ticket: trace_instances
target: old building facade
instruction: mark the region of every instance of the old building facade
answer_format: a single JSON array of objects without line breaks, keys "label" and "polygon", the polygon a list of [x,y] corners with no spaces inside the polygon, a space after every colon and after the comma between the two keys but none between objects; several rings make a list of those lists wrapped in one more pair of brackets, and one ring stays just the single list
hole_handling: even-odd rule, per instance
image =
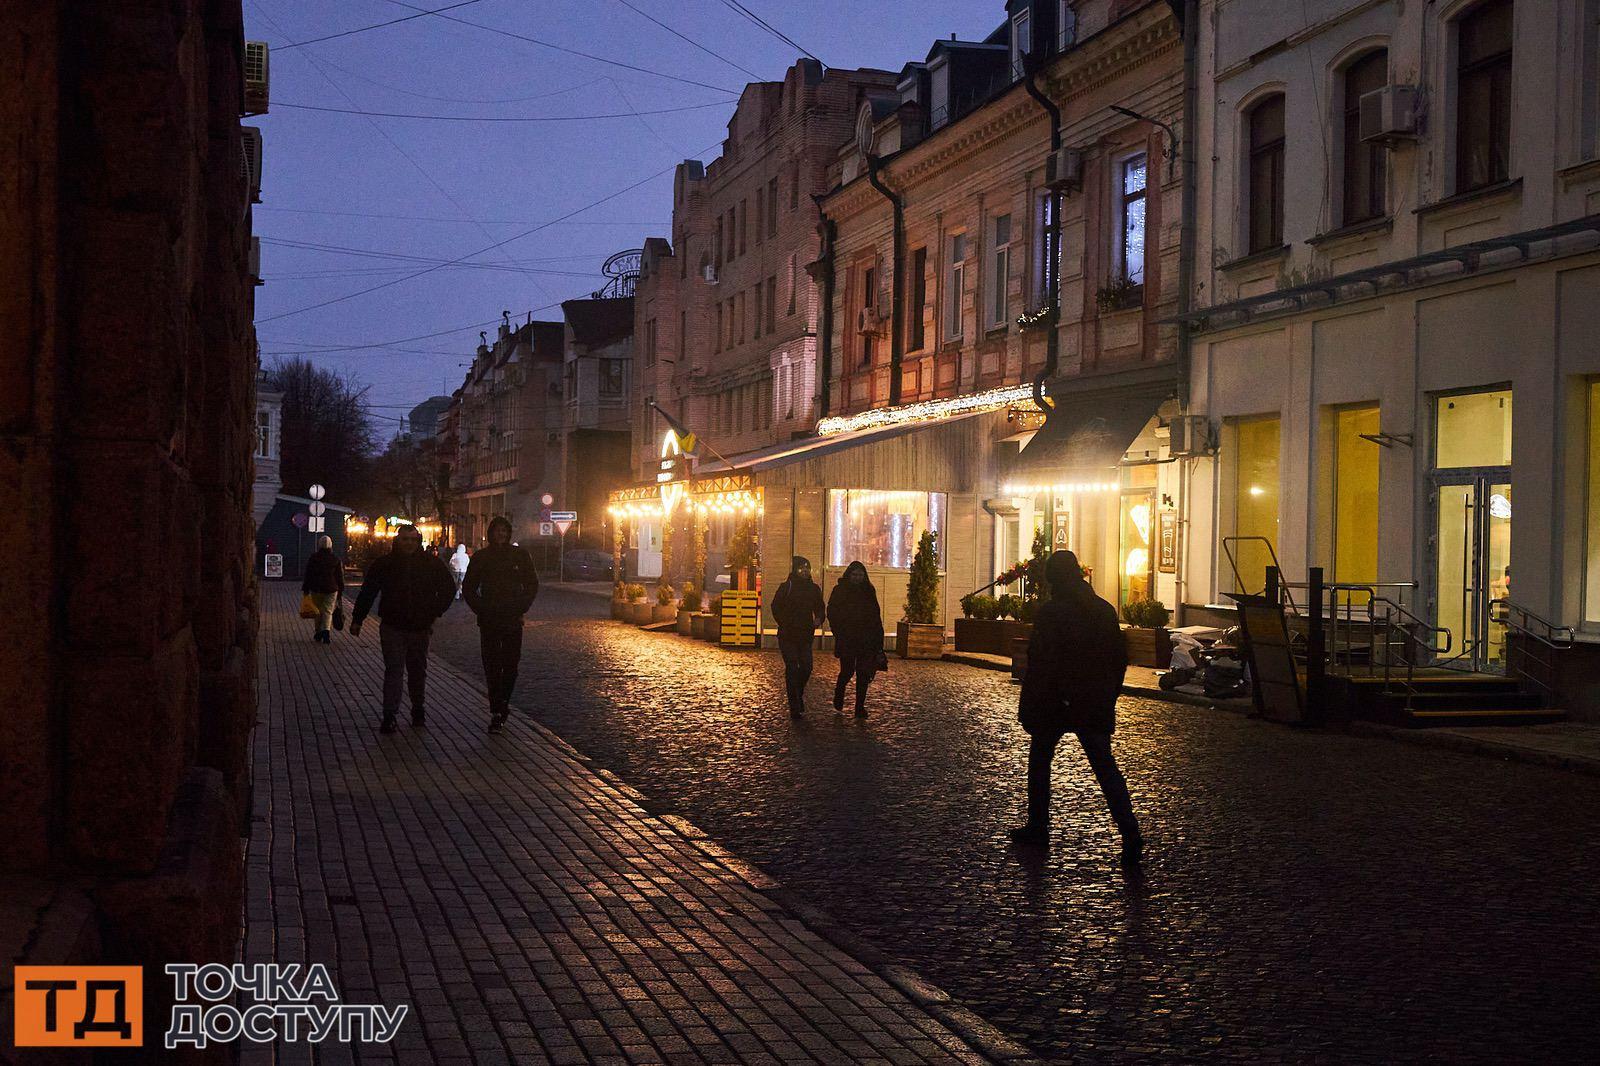
[{"label": "old building facade", "polygon": [[1218,448],[1191,468],[1186,600],[1198,607],[1260,585],[1269,543],[1285,573],[1299,581],[1313,565],[1339,584],[1372,585],[1414,614],[1435,662],[1482,671],[1505,671],[1509,643],[1522,628],[1546,636],[1572,626],[1578,647],[1561,653],[1561,702],[1575,713],[1598,715],[1591,640],[1600,639],[1595,432],[1599,425],[1600,167],[1595,121],[1596,9],[1580,0],[1462,0],[1428,5],[1323,1],[1301,6],[1203,3],[1198,107],[1200,242],[1213,253],[1196,275],[1191,411],[1213,427]]}]

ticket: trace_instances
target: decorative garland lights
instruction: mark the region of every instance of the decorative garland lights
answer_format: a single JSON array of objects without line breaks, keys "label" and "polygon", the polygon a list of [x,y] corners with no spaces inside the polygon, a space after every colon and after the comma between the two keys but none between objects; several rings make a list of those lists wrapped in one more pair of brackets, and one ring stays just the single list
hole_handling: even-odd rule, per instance
[{"label": "decorative garland lights", "polygon": [[963,396],[932,400],[891,408],[879,408],[848,415],[825,418],[818,422],[817,433],[821,436],[916,422],[940,420],[957,415],[1001,408],[1025,402],[1033,404],[1033,388],[1031,384],[998,388]]},{"label": "decorative garland lights", "polygon": [[[699,515],[722,514],[752,515],[764,513],[759,490],[729,490],[690,495],[689,505]],[[659,519],[663,514],[661,503],[644,500],[612,503],[607,509],[609,515],[616,519]]]},{"label": "decorative garland lights", "polygon": [[1066,495],[1089,493],[1118,491],[1120,486],[1115,482],[1094,483],[1086,482],[1043,485],[1031,485],[1009,484],[1002,486],[1002,495],[1016,497],[1036,496],[1043,494]]}]

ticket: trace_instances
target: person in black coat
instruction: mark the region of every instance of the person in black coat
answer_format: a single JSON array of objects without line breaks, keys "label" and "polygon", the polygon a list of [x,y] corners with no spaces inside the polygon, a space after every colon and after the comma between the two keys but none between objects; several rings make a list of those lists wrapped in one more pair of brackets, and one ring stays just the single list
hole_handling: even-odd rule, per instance
[{"label": "person in black coat", "polygon": [[833,632],[836,656],[841,664],[833,700],[835,709],[843,712],[845,690],[851,677],[855,678],[855,716],[866,718],[866,694],[884,653],[884,633],[880,605],[863,562],[852,561],[828,598],[827,618]]},{"label": "person in black coat", "polygon": [[1058,743],[1066,733],[1076,733],[1123,840],[1122,856],[1126,863],[1140,862],[1143,840],[1126,784],[1111,750],[1116,705],[1127,663],[1125,642],[1113,606],[1096,595],[1084,579],[1080,565],[1072,551],[1058,551],[1051,554],[1045,570],[1051,593],[1033,624],[1019,705],[1019,721],[1031,738],[1028,774],[1028,822],[1011,833],[1018,844],[1041,846],[1048,842],[1051,765]]},{"label": "person in black coat", "polygon": [[824,603],[820,589],[812,579],[810,562],[803,557],[793,556],[790,576],[777,589],[772,602],[772,613],[777,624],[779,648],[784,660],[788,704],[792,718],[800,718],[804,712],[804,690],[813,668],[813,648],[815,629],[823,623],[825,615]]},{"label": "person in black coat", "polygon": [[363,621],[375,603],[381,622],[379,634],[384,663],[383,716],[380,732],[393,734],[403,683],[408,682],[413,726],[425,725],[425,689],[428,648],[433,623],[454,603],[455,584],[444,562],[423,552],[421,535],[414,526],[403,526],[394,538],[392,551],[376,560],[366,572],[351,618],[350,635],[358,638]]},{"label": "person in black coat", "polygon": [[509,712],[509,702],[516,680],[522,647],[523,617],[538,594],[538,581],[531,558],[525,550],[511,543],[512,525],[505,516],[497,516],[488,524],[488,545],[471,558],[461,585],[461,595],[478,620],[482,658],[491,714],[489,732],[500,731]]},{"label": "person in black coat", "polygon": [[344,586],[342,562],[332,549],[332,538],[325,535],[318,538],[317,549],[307,560],[304,570],[302,585],[303,593],[311,596],[318,610],[318,614],[314,622],[314,641],[330,644],[333,621]]}]

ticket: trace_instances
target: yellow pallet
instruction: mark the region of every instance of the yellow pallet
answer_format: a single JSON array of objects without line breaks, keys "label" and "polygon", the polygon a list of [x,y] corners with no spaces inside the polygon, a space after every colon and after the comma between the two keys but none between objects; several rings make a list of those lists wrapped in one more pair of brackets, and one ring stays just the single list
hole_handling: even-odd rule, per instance
[{"label": "yellow pallet", "polygon": [[721,593],[721,625],[719,642],[724,646],[756,647],[759,639],[760,601],[759,594],[753,591],[730,590]]}]

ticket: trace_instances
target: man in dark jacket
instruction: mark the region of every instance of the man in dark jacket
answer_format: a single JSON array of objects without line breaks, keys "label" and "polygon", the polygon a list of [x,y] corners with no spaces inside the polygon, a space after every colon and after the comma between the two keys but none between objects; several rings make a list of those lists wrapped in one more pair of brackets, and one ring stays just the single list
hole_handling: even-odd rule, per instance
[{"label": "man in dark jacket", "polygon": [[432,625],[454,602],[455,585],[444,562],[423,552],[421,535],[414,526],[403,526],[395,537],[391,552],[375,561],[367,571],[351,617],[350,636],[359,636],[362,623],[376,601],[381,624],[379,634],[385,668],[381,733],[394,733],[403,682],[408,680],[413,726],[425,725],[425,686],[428,648]]},{"label": "man in dark jacket", "polygon": [[509,701],[515,684],[522,647],[523,617],[538,593],[538,582],[532,560],[524,549],[511,544],[512,528],[509,519],[497,515],[488,526],[488,545],[471,558],[462,583],[462,597],[478,619],[483,666],[491,713],[489,732],[500,732],[509,711]]},{"label": "man in dark jacket", "polygon": [[344,587],[342,562],[332,549],[332,538],[325,535],[318,538],[316,551],[306,560],[302,585],[302,592],[311,596],[318,610],[314,628],[314,641],[331,644],[331,631]]},{"label": "man in dark jacket", "polygon": [[845,689],[853,675],[855,679],[855,716],[865,719],[867,690],[884,654],[884,631],[879,603],[864,564],[858,560],[850,563],[828,599],[827,616],[834,638],[835,653],[840,665],[833,701],[835,709],[843,712]]},{"label": "man in dark jacket", "polygon": [[1019,706],[1019,720],[1031,738],[1028,775],[1028,822],[1011,833],[1018,844],[1041,846],[1048,843],[1051,763],[1058,743],[1066,733],[1076,733],[1122,837],[1124,862],[1140,862],[1143,842],[1125,781],[1111,750],[1116,704],[1127,663],[1125,643],[1114,608],[1092,592],[1072,551],[1056,551],[1049,557],[1046,572],[1051,594],[1034,621]]},{"label": "man in dark jacket", "polygon": [[778,587],[772,602],[772,613],[777,624],[779,647],[784,660],[788,704],[792,718],[800,718],[804,712],[804,690],[813,668],[813,647],[815,630],[824,620],[824,603],[820,589],[812,579],[810,562],[803,557],[795,556],[792,561],[790,576]]}]

